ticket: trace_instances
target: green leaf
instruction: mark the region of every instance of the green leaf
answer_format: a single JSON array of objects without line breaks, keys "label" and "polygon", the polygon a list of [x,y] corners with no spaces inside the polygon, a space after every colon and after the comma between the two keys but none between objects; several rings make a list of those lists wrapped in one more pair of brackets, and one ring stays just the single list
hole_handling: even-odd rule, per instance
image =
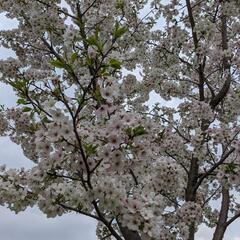
[{"label": "green leaf", "polygon": [[86,60],[87,67],[88,66],[93,66],[94,62],[95,61],[91,58],[87,57]]},{"label": "green leaf", "polygon": [[22,90],[27,88],[27,84],[29,83],[29,80],[25,79],[17,79],[14,81],[8,81],[7,83],[13,87],[14,89],[18,90]]},{"label": "green leaf", "polygon": [[35,111],[32,111],[30,115],[30,118],[33,119],[34,117]]},{"label": "green leaf", "polygon": [[125,130],[126,134],[131,138],[142,135],[147,133],[147,132],[143,126],[141,125],[138,126],[134,128],[130,128],[130,127],[126,129]]},{"label": "green leaf", "polygon": [[21,110],[24,112],[29,112],[33,109],[29,107],[25,107]]},{"label": "green leaf", "polygon": [[100,53],[103,49],[103,45],[100,40],[97,32],[95,35],[91,36],[87,39],[87,43],[88,41],[89,45],[96,46],[99,52],[100,50]]},{"label": "green leaf", "polygon": [[116,24],[116,28],[114,34],[113,32],[113,36],[116,38],[119,38],[125,34],[128,30],[129,29],[125,26],[121,27],[119,27],[119,24]]},{"label": "green leaf", "polygon": [[23,104],[21,105],[27,105],[28,103],[26,100],[21,98],[22,99],[18,99],[17,102],[17,104],[19,105]]},{"label": "green leaf", "polygon": [[57,87],[53,90],[53,94],[57,97],[61,94],[61,91],[59,87]]},{"label": "green leaf", "polygon": [[51,122],[45,115],[41,120],[45,123],[50,123]]},{"label": "green leaf", "polygon": [[100,102],[104,99],[103,98],[102,96],[99,88],[97,88],[94,93],[94,96],[97,101]]},{"label": "green leaf", "polygon": [[71,61],[73,64],[78,57],[78,53],[76,52],[74,52],[71,57]]},{"label": "green leaf", "polygon": [[158,134],[159,138],[162,139],[164,135],[165,131],[165,129],[164,129],[159,133]]},{"label": "green leaf", "polygon": [[121,69],[121,62],[115,59],[110,59],[109,64],[109,66],[115,69]]},{"label": "green leaf", "polygon": [[124,1],[121,0],[117,0],[116,6],[115,4],[116,9],[119,9],[123,11],[124,7]]},{"label": "green leaf", "polygon": [[93,155],[97,153],[97,149],[98,145],[86,144],[85,143],[84,148],[85,150],[88,156],[89,156]]},{"label": "green leaf", "polygon": [[140,126],[135,127],[133,130],[133,132],[134,136],[139,136],[147,133],[144,127],[140,125]]},{"label": "green leaf", "polygon": [[236,165],[233,163],[228,163],[226,166],[226,172],[229,173],[235,173]]},{"label": "green leaf", "polygon": [[66,64],[63,62],[59,60],[53,60],[49,62],[51,63],[50,64],[55,67],[58,68],[66,68]]},{"label": "green leaf", "polygon": [[132,137],[132,128],[128,127],[130,128],[126,128],[125,130],[126,134],[130,137]]},{"label": "green leaf", "polygon": [[87,41],[90,45],[94,45],[97,46],[98,44],[98,37],[94,35],[92,36],[90,36],[87,40]]}]

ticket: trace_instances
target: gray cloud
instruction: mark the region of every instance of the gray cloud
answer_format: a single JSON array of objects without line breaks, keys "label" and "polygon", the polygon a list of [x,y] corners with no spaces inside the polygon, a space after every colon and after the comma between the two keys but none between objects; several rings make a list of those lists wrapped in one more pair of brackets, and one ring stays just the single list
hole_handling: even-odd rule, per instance
[{"label": "gray cloud", "polygon": [[75,214],[67,214],[63,216],[52,219],[49,219],[44,215],[36,208],[30,208],[25,211],[20,213],[16,215],[5,208],[1,207],[0,210],[0,225],[1,239],[6,240],[67,240],[65,239],[74,240],[92,240],[96,239],[95,228],[95,221],[90,219],[86,217]]}]

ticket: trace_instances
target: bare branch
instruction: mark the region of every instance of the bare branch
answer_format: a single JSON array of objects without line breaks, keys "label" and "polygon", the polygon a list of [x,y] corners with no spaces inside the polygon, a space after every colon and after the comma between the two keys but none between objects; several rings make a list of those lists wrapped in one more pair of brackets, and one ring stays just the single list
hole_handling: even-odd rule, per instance
[{"label": "bare branch", "polygon": [[239,212],[231,218],[229,218],[231,219],[226,222],[226,227],[230,225],[232,223],[239,218],[240,218],[240,212]]},{"label": "bare branch", "polygon": [[235,148],[231,148],[229,151],[222,155],[221,159],[208,170],[202,175],[201,176],[198,181],[195,187],[196,189],[201,185],[202,181],[212,173],[213,173],[214,170],[222,164],[223,164],[224,161],[230,156],[233,151],[234,153]]},{"label": "bare branch", "polygon": [[58,205],[59,205],[65,209],[68,210],[76,212],[81,214],[95,219],[99,221],[100,221],[100,218],[99,217],[88,213],[81,210],[77,208],[74,208],[70,206],[68,206],[62,203],[58,203]]}]

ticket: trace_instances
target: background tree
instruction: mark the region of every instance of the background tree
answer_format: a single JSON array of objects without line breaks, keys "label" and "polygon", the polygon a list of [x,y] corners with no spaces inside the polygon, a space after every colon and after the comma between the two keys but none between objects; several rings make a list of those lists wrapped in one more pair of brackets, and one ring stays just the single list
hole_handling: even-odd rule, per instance
[{"label": "background tree", "polygon": [[[0,11],[5,12],[9,18],[16,18],[19,23],[18,28],[0,33],[1,46],[14,50],[17,56],[0,62],[1,81],[12,86],[18,97],[18,108],[1,110],[0,117],[0,135],[10,137],[12,141],[21,146],[26,156],[36,164],[31,170],[1,168],[0,183],[0,203],[17,212],[25,210],[27,206],[37,205],[48,217],[59,216],[70,211],[76,212],[98,220],[97,235],[100,239],[136,240],[167,239],[184,239],[193,240],[199,224],[203,223],[215,228],[213,240],[223,239],[226,228],[240,216],[239,190],[240,170],[239,114],[240,110],[239,65],[239,1],[204,1],[114,0],[67,0],[63,2],[55,0],[0,0]],[[151,108],[146,104],[153,90],[165,100],[178,99],[178,105],[172,108],[164,106],[160,101]],[[221,200],[220,209],[213,208],[213,201]]]}]

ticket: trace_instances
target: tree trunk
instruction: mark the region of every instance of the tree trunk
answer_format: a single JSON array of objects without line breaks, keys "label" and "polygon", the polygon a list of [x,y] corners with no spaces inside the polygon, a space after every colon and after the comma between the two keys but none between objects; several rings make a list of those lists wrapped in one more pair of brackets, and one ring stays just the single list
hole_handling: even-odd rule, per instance
[{"label": "tree trunk", "polygon": [[122,224],[118,222],[119,227],[122,234],[125,240],[142,240],[139,234],[138,233],[138,232],[130,230],[126,227],[124,227],[121,225]]},{"label": "tree trunk", "polygon": [[218,222],[214,233],[213,238],[212,240],[222,240],[227,227],[227,222],[229,206],[230,201],[229,190],[223,187],[222,192],[222,197],[221,210],[220,210]]},{"label": "tree trunk", "polygon": [[[198,160],[197,158],[193,158],[191,161],[191,164],[188,177],[188,181],[186,190],[185,195],[185,201],[190,201],[195,202],[196,198],[196,186],[198,174],[199,165],[198,164]],[[189,226],[189,235],[188,240],[194,240],[195,236],[195,223],[194,223]]]}]

